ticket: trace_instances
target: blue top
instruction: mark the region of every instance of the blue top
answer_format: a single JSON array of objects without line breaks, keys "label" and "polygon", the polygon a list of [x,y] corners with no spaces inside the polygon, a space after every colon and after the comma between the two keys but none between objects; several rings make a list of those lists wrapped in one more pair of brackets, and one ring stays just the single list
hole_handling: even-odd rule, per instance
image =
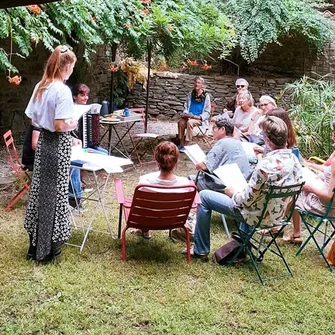
[{"label": "blue top", "polygon": [[189,109],[189,113],[191,113],[196,116],[200,116],[201,115],[204,108],[205,102],[205,100],[204,100],[200,102],[193,99],[191,99],[191,104]]}]

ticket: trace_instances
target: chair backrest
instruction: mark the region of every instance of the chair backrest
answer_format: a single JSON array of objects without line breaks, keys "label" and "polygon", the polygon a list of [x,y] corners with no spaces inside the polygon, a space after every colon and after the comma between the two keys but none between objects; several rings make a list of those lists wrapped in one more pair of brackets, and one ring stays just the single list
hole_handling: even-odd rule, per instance
[{"label": "chair backrest", "polygon": [[186,185],[168,187],[155,185],[141,184],[136,187],[133,198],[127,222],[127,225],[136,228],[145,228],[153,230],[158,230],[171,229],[184,226],[192,206],[196,193],[196,188],[194,184],[191,183]]},{"label": "chair backrest", "polygon": [[[284,186],[278,186],[268,185],[268,189],[264,192],[265,194],[265,201],[262,212],[261,216],[259,218],[258,225],[260,225],[267,212],[267,210],[269,203],[278,199],[285,199],[287,204],[285,208],[282,209],[282,215],[281,219],[285,218],[286,221],[290,221],[291,217],[292,217],[296,201],[300,193],[305,182],[302,183]],[[290,206],[288,210],[286,209]]]},{"label": "chair backrest", "polygon": [[6,148],[9,157],[10,163],[10,164],[13,170],[16,171],[17,167],[21,165],[17,152],[11,130],[8,130],[3,136]]}]

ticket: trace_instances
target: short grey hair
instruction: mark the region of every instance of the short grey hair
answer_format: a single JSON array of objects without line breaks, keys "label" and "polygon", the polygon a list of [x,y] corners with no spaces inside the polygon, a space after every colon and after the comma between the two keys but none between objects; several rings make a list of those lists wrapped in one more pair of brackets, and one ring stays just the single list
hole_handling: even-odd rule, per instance
[{"label": "short grey hair", "polygon": [[265,102],[272,104],[275,107],[277,107],[276,101],[270,96],[268,95],[262,95],[259,100],[260,103]]},{"label": "short grey hair", "polygon": [[200,80],[203,86],[205,82],[205,81],[201,76],[197,76],[194,78],[194,82],[198,80]]},{"label": "short grey hair", "polygon": [[247,80],[243,78],[238,78],[235,83],[235,86],[239,83],[243,84],[242,83],[246,86],[247,86],[248,89],[249,85],[249,84]]},{"label": "short grey hair", "polygon": [[218,129],[223,128],[225,128],[226,134],[227,136],[233,135],[234,129],[234,125],[232,120],[222,115],[220,115],[216,117],[215,118],[213,121],[215,125]]}]

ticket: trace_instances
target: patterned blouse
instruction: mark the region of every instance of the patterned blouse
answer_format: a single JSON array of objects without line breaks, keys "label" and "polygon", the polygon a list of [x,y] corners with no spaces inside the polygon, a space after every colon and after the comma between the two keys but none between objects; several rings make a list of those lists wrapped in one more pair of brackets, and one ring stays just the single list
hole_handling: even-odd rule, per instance
[{"label": "patterned blouse", "polygon": [[[245,220],[249,225],[253,226],[258,223],[258,217],[261,215],[265,201],[264,191],[268,190],[268,184],[275,186],[285,186],[302,183],[303,179],[302,174],[302,169],[301,165],[296,157],[290,149],[280,149],[269,152],[266,157],[259,161],[249,181],[248,185],[243,191],[235,193],[233,197],[234,204],[240,211]],[[291,199],[289,198],[275,199],[268,203],[267,212],[265,213],[262,225],[271,225],[283,218],[287,206]]]}]

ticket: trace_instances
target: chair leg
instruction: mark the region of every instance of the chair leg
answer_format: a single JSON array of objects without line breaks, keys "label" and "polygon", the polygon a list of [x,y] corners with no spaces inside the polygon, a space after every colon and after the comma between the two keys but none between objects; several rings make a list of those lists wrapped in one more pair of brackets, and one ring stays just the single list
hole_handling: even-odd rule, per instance
[{"label": "chair leg", "polygon": [[23,195],[30,189],[24,186],[12,199],[8,204],[4,210],[6,212],[10,211],[15,204],[16,204],[18,200],[20,200],[23,196]]},{"label": "chair leg", "polygon": [[125,262],[126,260],[126,231],[128,228],[129,227],[125,227],[122,232],[121,249],[122,247],[122,262]]},{"label": "chair leg", "polygon": [[227,238],[230,239],[231,236],[229,231],[228,226],[226,221],[225,216],[224,214],[221,214],[222,223],[224,227]]},{"label": "chair leg", "polygon": [[120,239],[121,235],[122,218],[122,214],[123,208],[122,204],[120,204],[119,211],[119,215],[118,230],[118,239]]},{"label": "chair leg", "polygon": [[187,228],[185,227],[183,227],[184,231],[185,231],[186,239],[187,256],[187,263],[190,263],[191,262],[190,247],[190,234]]}]

